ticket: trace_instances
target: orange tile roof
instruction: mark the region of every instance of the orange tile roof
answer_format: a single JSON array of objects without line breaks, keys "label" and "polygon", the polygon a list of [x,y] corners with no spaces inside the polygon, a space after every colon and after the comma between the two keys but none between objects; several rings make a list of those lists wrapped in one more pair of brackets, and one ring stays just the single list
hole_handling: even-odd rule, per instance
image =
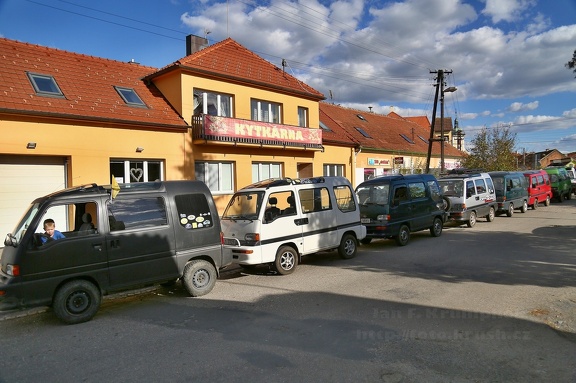
[{"label": "orange tile roof", "polygon": [[[2,84],[0,102],[0,112],[24,114],[121,123],[126,123],[139,126],[186,127],[186,123],[171,106],[155,86],[145,84],[142,78],[157,69],[136,64],[116,61],[0,38],[0,84]],[[28,77],[27,72],[53,76],[64,95],[64,98],[37,95]],[[127,105],[113,86],[132,88],[148,107],[136,107]]]},{"label": "orange tile roof", "polygon": [[[430,133],[430,127],[427,128],[396,115],[391,117],[370,112],[356,110],[322,102],[320,106],[320,119],[327,126],[332,129],[338,125],[355,141],[367,150],[417,153],[426,156],[428,151],[428,141]],[[454,156],[459,157],[465,154],[447,143],[444,151],[446,156]],[[440,142],[433,142],[432,153],[436,155],[440,154]],[[371,137],[366,137],[355,128],[360,128]],[[405,135],[412,143],[400,136]]]},{"label": "orange tile roof", "polygon": [[151,79],[163,73],[179,69],[189,71],[202,76],[215,76],[232,82],[245,83],[249,86],[275,90],[282,93],[295,95],[319,101],[325,99],[323,94],[252,52],[231,38],[228,38],[220,42],[202,49],[175,62],[165,67],[156,73],[149,75]]}]

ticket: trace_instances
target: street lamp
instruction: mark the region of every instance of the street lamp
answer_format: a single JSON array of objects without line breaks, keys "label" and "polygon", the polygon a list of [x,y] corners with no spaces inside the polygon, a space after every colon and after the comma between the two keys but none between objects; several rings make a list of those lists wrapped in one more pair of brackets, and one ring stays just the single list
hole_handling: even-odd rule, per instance
[{"label": "street lamp", "polygon": [[441,95],[440,99],[441,103],[441,117],[440,121],[441,129],[441,135],[440,139],[441,149],[441,165],[440,174],[443,174],[445,169],[444,152],[444,93],[449,93],[454,92],[458,89],[457,88],[452,86],[445,89],[441,87]]}]

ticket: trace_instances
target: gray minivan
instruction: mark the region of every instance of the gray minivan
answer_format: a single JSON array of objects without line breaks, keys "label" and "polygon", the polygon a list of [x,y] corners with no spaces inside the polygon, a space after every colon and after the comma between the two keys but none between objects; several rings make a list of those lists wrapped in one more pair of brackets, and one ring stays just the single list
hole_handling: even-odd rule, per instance
[{"label": "gray minivan", "polygon": [[374,238],[394,238],[398,245],[403,246],[408,243],[411,232],[429,229],[432,236],[437,237],[441,235],[447,215],[445,211],[447,205],[442,195],[436,178],[432,175],[427,174],[415,175],[403,175],[383,176],[368,180],[357,186],[356,191],[359,200],[361,223],[366,226],[366,236],[361,242],[367,245]]},{"label": "gray minivan", "polygon": [[496,211],[496,215],[505,214],[510,218],[513,214],[515,209],[519,209],[524,214],[528,209],[528,202],[529,198],[528,191],[528,186],[525,175],[521,172],[503,171],[488,172],[492,179],[495,188],[496,198],[498,203],[498,207]]},{"label": "gray minivan", "polygon": [[[13,231],[7,235],[0,261],[0,309],[4,310],[19,307],[51,305],[56,316],[67,323],[78,323],[90,320],[97,312],[102,296],[114,292],[156,283],[172,283],[180,278],[189,295],[200,296],[212,291],[220,269],[232,262],[231,254],[223,248],[220,222],[212,196],[207,186],[199,181],[167,181],[103,186],[92,184],[66,189],[37,199],[33,202]],[[55,221],[57,230],[61,231],[61,239],[53,239],[44,234],[43,223],[46,219]]]}]

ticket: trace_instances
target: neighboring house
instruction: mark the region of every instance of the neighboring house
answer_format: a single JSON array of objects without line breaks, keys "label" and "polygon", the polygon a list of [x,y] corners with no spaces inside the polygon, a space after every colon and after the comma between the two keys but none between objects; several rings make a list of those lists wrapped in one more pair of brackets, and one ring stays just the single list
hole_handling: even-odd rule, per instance
[{"label": "neighboring house", "polygon": [[560,161],[566,156],[556,149],[547,149],[547,150],[540,152],[525,153],[520,155],[518,158],[518,167],[521,169],[541,169],[551,165],[555,162]]},{"label": "neighboring house", "polygon": [[[339,106],[323,102],[320,105],[320,122],[331,130],[343,129],[350,138],[357,143],[355,165],[356,170],[355,185],[367,179],[386,174],[403,173],[420,173],[425,170],[429,146],[430,128],[393,113],[386,115],[382,115]],[[460,161],[465,154],[448,144],[445,144],[445,169],[449,170],[458,166]],[[432,146],[431,169],[440,168],[440,142],[435,141]]]},{"label": "neighboring house", "polygon": [[[2,87],[0,102],[0,124],[2,135],[0,143],[0,176],[2,180],[2,192],[0,196],[0,233],[4,234],[12,230],[26,207],[35,198],[66,187],[92,183],[110,183],[112,174],[124,183],[160,179],[180,179],[186,177],[186,164],[182,149],[189,126],[172,107],[153,83],[145,83],[142,78],[156,69],[145,66],[83,55],[0,38],[0,80]],[[65,222],[57,222],[57,228],[62,231],[67,230]]]}]

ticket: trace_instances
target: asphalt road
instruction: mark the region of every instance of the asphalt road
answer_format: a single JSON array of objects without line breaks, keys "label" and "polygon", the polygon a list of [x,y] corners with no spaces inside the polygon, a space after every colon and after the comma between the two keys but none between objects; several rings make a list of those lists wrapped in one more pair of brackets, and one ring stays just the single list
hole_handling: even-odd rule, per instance
[{"label": "asphalt road", "polygon": [[73,326],[61,324],[48,309],[40,309],[0,314],[0,382],[336,382],[576,382],[576,199],[507,217],[499,216],[491,224],[480,218],[475,228],[447,227],[440,238],[432,238],[428,232],[414,233],[408,246],[400,247],[387,239],[362,246],[357,258],[341,261],[335,252],[307,256],[292,276],[276,276],[264,267],[247,274],[236,268],[223,273],[213,292],[203,298],[189,298],[180,284],[170,289],[151,288],[106,299],[96,317],[90,322]]}]

